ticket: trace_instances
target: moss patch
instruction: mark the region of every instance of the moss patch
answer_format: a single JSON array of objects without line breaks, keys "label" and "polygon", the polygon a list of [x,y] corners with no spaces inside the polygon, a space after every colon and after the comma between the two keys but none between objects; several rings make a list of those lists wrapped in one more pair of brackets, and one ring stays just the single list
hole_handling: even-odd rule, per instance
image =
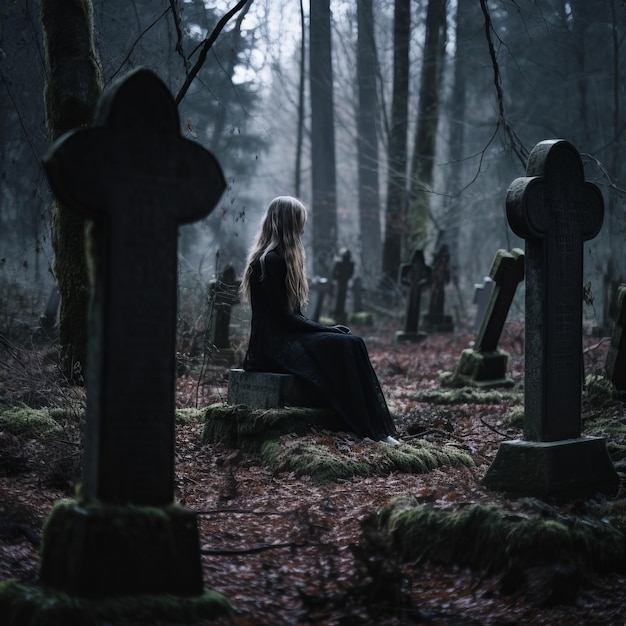
[{"label": "moss patch", "polygon": [[451,389],[439,389],[419,391],[409,395],[408,397],[419,402],[442,405],[463,404],[469,403],[482,404],[499,404],[505,401],[523,402],[523,395],[520,393],[494,390],[483,390],[472,387],[463,387]]},{"label": "moss patch", "polygon": [[309,476],[314,483],[323,484],[334,480],[362,476],[385,475],[395,471],[410,473],[424,473],[443,465],[472,467],[474,462],[467,453],[452,445],[439,446],[426,441],[421,441],[395,446],[379,443],[352,442],[339,444],[338,440],[321,431],[315,431],[315,426],[329,417],[328,411],[318,409],[290,408],[265,410],[255,410],[247,407],[222,404],[215,404],[207,410],[203,439],[207,442],[220,443],[259,455],[265,465],[277,472],[294,472],[296,476]]},{"label": "moss patch", "polygon": [[216,619],[230,615],[231,611],[229,603],[221,594],[208,590],[198,596],[182,597],[169,594],[129,596],[93,601],[63,593],[39,584],[14,581],[6,581],[0,584],[0,613],[3,617],[3,626],[99,626],[104,623],[116,624],[122,622],[151,624],[172,622],[192,624],[202,619]]},{"label": "moss patch", "polygon": [[589,507],[575,515],[563,515],[544,503],[539,507],[530,506],[516,511],[505,511],[493,505],[474,504],[455,510],[437,509],[409,497],[401,497],[393,500],[379,512],[379,525],[386,533],[390,543],[406,562],[424,557],[435,562],[479,569],[494,573],[526,568],[541,562],[564,562],[575,566],[581,573],[588,572],[626,571],[626,537],[624,533],[623,505],[599,508]]},{"label": "moss patch", "polygon": [[20,436],[30,438],[34,438],[51,436],[62,432],[62,426],[54,419],[50,415],[48,409],[34,409],[24,406],[18,407],[4,407],[0,409],[0,430],[4,431],[16,436]]}]

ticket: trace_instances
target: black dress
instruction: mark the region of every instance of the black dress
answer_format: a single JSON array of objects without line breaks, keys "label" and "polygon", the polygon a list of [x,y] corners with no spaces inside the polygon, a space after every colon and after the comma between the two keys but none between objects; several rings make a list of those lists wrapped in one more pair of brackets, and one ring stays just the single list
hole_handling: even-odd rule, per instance
[{"label": "black dress", "polygon": [[287,266],[284,259],[276,250],[266,254],[264,277],[262,281],[260,261],[256,261],[250,280],[250,296],[252,311],[251,334],[243,369],[292,374],[311,385],[337,414],[338,420],[335,429],[352,432],[364,437],[380,440],[395,433],[395,428],[376,375],[371,365],[365,344],[361,338],[352,334],[345,334],[336,329],[319,324],[298,313],[290,313],[287,302],[286,285]]}]

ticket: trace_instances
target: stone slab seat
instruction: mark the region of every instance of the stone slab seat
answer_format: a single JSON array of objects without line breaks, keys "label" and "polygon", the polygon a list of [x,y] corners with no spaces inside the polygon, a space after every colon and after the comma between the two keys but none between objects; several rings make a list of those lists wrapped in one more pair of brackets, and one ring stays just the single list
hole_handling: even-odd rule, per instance
[{"label": "stone slab seat", "polygon": [[287,405],[303,407],[319,407],[324,406],[318,393],[308,384],[294,376],[289,374],[255,371],[248,371],[237,368],[230,369],[227,399],[229,404],[238,404],[260,409],[281,408]]}]

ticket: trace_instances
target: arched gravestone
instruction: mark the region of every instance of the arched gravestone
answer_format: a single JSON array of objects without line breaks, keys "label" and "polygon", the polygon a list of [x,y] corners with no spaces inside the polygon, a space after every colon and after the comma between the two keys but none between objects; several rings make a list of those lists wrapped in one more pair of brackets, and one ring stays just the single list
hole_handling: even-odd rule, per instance
[{"label": "arched gravestone", "polygon": [[568,141],[553,140],[537,143],[529,158],[526,177],[516,179],[509,188],[506,205],[509,223],[514,232],[526,241],[525,260],[526,286],[525,321],[525,395],[524,442],[503,442],[484,482],[492,488],[537,494],[590,489],[610,488],[616,484],[617,476],[608,456],[604,439],[581,436],[582,348],[583,242],[596,236],[603,222],[603,199],[598,187],[585,180],[581,157]]},{"label": "arched gravestone", "polygon": [[86,432],[84,485],[79,502],[51,515],[43,544],[41,578],[49,585],[67,592],[94,597],[140,593],[198,593],[203,588],[195,514],[172,505],[174,493],[175,357],[177,298],[177,227],[209,215],[226,186],[218,161],[199,145],[181,137],[177,107],[167,88],[153,73],[140,68],[102,95],[92,127],[67,133],[54,144],[43,162],[53,190],[64,206],[92,219],[97,236],[91,251],[92,281],[88,336]]}]

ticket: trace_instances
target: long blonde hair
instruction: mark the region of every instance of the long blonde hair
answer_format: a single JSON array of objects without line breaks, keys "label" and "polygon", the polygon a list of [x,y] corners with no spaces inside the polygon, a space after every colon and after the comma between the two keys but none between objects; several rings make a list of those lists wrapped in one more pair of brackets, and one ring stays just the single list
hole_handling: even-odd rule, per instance
[{"label": "long blonde hair", "polygon": [[246,270],[241,285],[241,292],[245,299],[250,299],[250,281],[254,264],[259,260],[261,267],[261,281],[265,274],[265,257],[271,250],[276,250],[284,257],[287,267],[286,286],[289,309],[293,312],[298,312],[304,309],[308,302],[308,286],[306,278],[305,261],[305,252],[301,237],[307,217],[307,212],[303,203],[296,198],[289,196],[278,196],[271,201],[268,207],[259,232],[248,256]]}]

